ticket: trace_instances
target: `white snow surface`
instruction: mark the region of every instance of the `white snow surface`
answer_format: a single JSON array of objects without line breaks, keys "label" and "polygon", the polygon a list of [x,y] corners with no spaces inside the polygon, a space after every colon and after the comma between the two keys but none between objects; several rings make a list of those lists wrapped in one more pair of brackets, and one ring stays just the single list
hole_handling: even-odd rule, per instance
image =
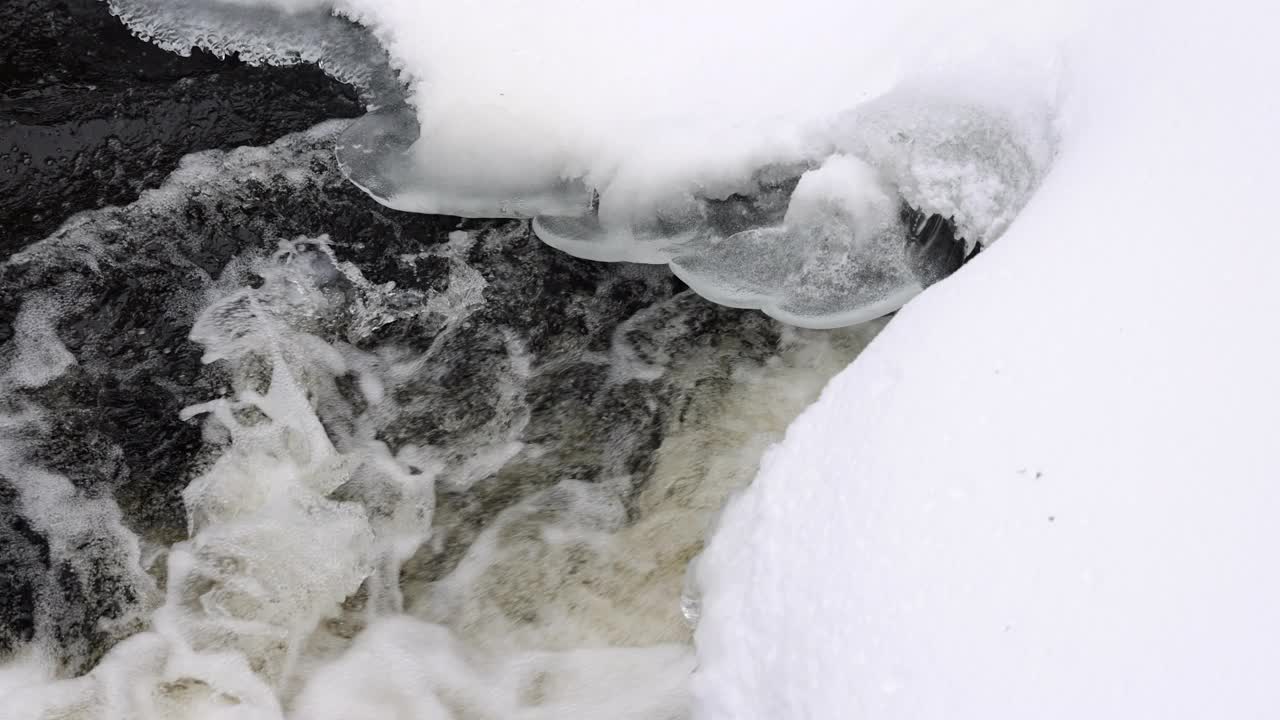
[{"label": "white snow surface", "polygon": [[1275,206],[1280,52],[1269,36],[1280,14],[1269,2],[1092,3],[1081,6],[1084,20],[1067,40],[1070,98],[1063,107],[1061,144],[1054,168],[1000,242],[956,275],[917,297],[789,429],[784,441],[766,456],[753,486],[730,503],[695,575],[702,594],[694,691],[700,720],[967,718],[1003,719],[1270,718],[1280,716],[1280,564],[1280,464],[1275,451],[1280,421],[1280,252],[1264,216]]},{"label": "white snow surface", "polygon": [[[422,183],[438,182],[443,192],[471,186],[476,193],[521,193],[579,177],[601,193],[600,210],[607,224],[639,219],[693,186],[715,197],[739,189],[750,173],[763,165],[824,155],[816,146],[831,142],[813,127],[908,80],[983,73],[1004,89],[1017,77],[1032,76],[1040,84],[1055,68],[1029,47],[1049,32],[1057,14],[1022,10],[1004,0],[906,0],[894,3],[752,0],[728,4],[720,0],[544,0],[486,0],[441,6],[416,0],[336,0],[336,10],[371,28],[408,76],[423,133],[413,149]],[[420,195],[414,202],[429,211],[446,211]],[[1016,106],[1052,98],[1005,98]],[[1006,67],[1014,58],[1022,62],[1016,73]]]}]

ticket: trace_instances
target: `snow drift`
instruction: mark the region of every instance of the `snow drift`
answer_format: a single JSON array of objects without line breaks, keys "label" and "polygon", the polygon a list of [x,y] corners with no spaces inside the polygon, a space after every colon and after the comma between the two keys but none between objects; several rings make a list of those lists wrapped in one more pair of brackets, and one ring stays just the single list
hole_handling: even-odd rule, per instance
[{"label": "snow drift", "polygon": [[1273,205],[1280,99],[1274,85],[1280,54],[1266,38],[1276,13],[1268,3],[1176,3],[1097,6],[1070,44],[1071,95],[1056,166],[998,246],[905,308],[880,338],[790,428],[784,442],[767,456],[752,488],[730,505],[698,572],[703,595],[695,688],[698,718],[1262,718],[1280,713],[1280,690],[1271,674],[1280,663],[1280,575],[1272,559],[1280,501],[1274,435],[1280,425],[1278,245],[1266,238],[1257,215]]}]

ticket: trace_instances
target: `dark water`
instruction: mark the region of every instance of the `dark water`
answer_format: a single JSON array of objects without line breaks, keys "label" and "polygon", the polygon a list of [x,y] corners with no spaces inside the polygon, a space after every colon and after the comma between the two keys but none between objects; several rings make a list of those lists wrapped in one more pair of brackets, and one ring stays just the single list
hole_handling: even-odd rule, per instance
[{"label": "dark water", "polygon": [[143,188],[156,186],[185,154],[199,150],[263,144],[328,118],[353,117],[363,111],[353,91],[310,67],[252,67],[233,59],[222,60],[197,51],[185,59],[133,37],[109,12],[101,0],[6,0],[0,4],[0,258],[46,235],[75,211],[132,201]]}]

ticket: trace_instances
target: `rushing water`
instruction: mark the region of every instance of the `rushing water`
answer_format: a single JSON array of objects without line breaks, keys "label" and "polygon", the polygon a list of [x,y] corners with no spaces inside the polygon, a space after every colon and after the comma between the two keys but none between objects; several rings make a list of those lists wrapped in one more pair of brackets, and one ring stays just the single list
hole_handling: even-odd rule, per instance
[{"label": "rushing water", "polygon": [[697,584],[687,571],[726,496],[750,480],[762,452],[877,331],[878,325],[828,332],[795,331],[753,312],[718,307],[685,290],[662,268],[580,261],[540,245],[523,222],[471,222],[396,213],[374,205],[340,178],[330,148],[346,122],[332,122],[269,146],[191,155],[166,183],[131,205],[83,214],[0,267],[7,332],[0,358],[0,490],[5,494],[4,561],[12,570],[0,632],[9,655],[0,672],[0,692],[16,718],[684,718]]}]

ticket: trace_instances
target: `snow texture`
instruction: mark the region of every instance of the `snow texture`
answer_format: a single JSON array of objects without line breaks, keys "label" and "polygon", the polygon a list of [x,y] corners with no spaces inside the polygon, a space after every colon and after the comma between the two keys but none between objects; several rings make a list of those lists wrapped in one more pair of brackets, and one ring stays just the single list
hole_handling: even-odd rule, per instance
[{"label": "snow texture", "polygon": [[1094,5],[1066,40],[1070,85],[1057,164],[999,245],[907,306],[870,348],[832,382],[764,460],[753,486],[729,505],[695,576],[701,595],[694,715],[703,720],[802,718],[1265,718],[1279,714],[1280,578],[1272,553],[1280,536],[1280,466],[1274,450],[1280,415],[1278,249],[1256,217],[1274,204],[1280,98],[1273,81],[1280,66],[1270,35],[1277,11],[1265,2]]}]

